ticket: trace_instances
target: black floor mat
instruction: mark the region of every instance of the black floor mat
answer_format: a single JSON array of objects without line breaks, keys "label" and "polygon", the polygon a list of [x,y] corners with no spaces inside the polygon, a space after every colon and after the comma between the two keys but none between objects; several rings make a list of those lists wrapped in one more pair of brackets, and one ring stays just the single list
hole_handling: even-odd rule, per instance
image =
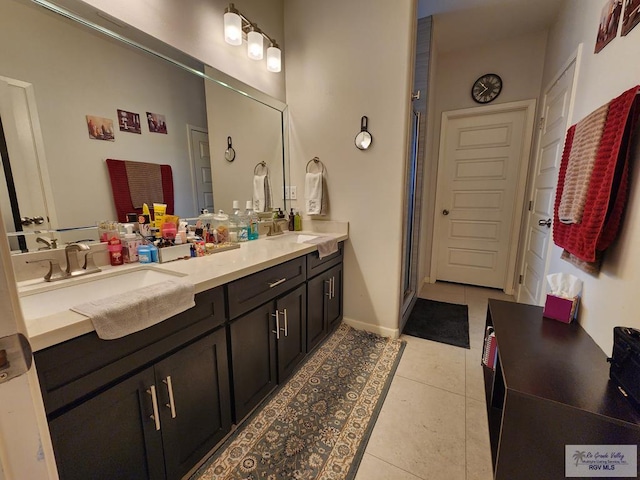
[{"label": "black floor mat", "polygon": [[411,312],[403,331],[404,334],[470,349],[469,334],[468,307],[464,305],[453,304],[418,298]]}]

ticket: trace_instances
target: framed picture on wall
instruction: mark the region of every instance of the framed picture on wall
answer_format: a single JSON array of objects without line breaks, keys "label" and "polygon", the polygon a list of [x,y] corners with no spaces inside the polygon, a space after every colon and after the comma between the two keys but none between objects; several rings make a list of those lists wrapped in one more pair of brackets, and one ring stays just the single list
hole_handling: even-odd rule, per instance
[{"label": "framed picture on wall", "polygon": [[602,10],[601,17],[598,29],[594,53],[598,53],[610,42],[616,37],[622,9],[622,0],[607,0]]},{"label": "framed picture on wall", "polygon": [[118,109],[117,111],[117,115],[119,126],[120,131],[131,133],[141,134],[140,116],[138,113],[130,112]]},{"label": "framed picture on wall", "polygon": [[167,127],[166,122],[165,115],[147,112],[147,117],[149,129],[150,132],[155,133],[167,134]]},{"label": "framed picture on wall", "polygon": [[624,10],[622,23],[621,36],[626,36],[640,21],[640,0],[626,0]]},{"label": "framed picture on wall", "polygon": [[110,141],[115,141],[114,132],[113,120],[111,119],[90,115],[86,115],[86,119],[89,136],[92,139]]}]

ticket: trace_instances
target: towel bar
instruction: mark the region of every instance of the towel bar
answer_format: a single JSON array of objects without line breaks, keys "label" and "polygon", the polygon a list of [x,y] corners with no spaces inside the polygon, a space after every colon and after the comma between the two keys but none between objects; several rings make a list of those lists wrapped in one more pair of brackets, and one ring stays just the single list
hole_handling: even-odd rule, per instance
[{"label": "towel bar", "polygon": [[309,161],[306,166],[306,172],[309,173],[309,166],[313,161],[315,165],[321,167],[321,171],[324,175],[325,169],[324,165],[320,160],[318,156],[314,157],[310,160]]}]

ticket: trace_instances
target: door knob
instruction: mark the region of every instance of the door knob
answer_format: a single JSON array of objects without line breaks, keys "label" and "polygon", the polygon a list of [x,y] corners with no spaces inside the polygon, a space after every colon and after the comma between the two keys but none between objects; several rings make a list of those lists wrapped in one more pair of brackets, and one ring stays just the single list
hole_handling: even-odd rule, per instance
[{"label": "door knob", "polygon": [[550,229],[552,222],[551,218],[546,219],[548,220],[539,220],[538,225],[541,226],[545,226]]},{"label": "door knob", "polygon": [[447,215],[449,215],[449,210],[445,209],[442,212],[442,214],[446,216]]}]

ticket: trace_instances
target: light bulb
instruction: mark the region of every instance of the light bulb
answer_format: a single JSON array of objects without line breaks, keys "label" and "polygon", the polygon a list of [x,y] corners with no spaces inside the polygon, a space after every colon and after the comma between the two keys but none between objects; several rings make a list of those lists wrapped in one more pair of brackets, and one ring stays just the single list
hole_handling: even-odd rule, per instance
[{"label": "light bulb", "polygon": [[247,38],[248,42],[247,53],[249,57],[254,60],[259,60],[263,59],[263,37],[261,33],[252,30],[248,32]]},{"label": "light bulb", "polygon": [[237,46],[242,44],[242,21],[240,16],[236,13],[230,12],[224,13],[224,30],[225,40],[228,44],[232,45]]},{"label": "light bulb", "polygon": [[276,46],[272,44],[267,50],[267,70],[271,72],[277,73],[281,71],[281,50]]}]

